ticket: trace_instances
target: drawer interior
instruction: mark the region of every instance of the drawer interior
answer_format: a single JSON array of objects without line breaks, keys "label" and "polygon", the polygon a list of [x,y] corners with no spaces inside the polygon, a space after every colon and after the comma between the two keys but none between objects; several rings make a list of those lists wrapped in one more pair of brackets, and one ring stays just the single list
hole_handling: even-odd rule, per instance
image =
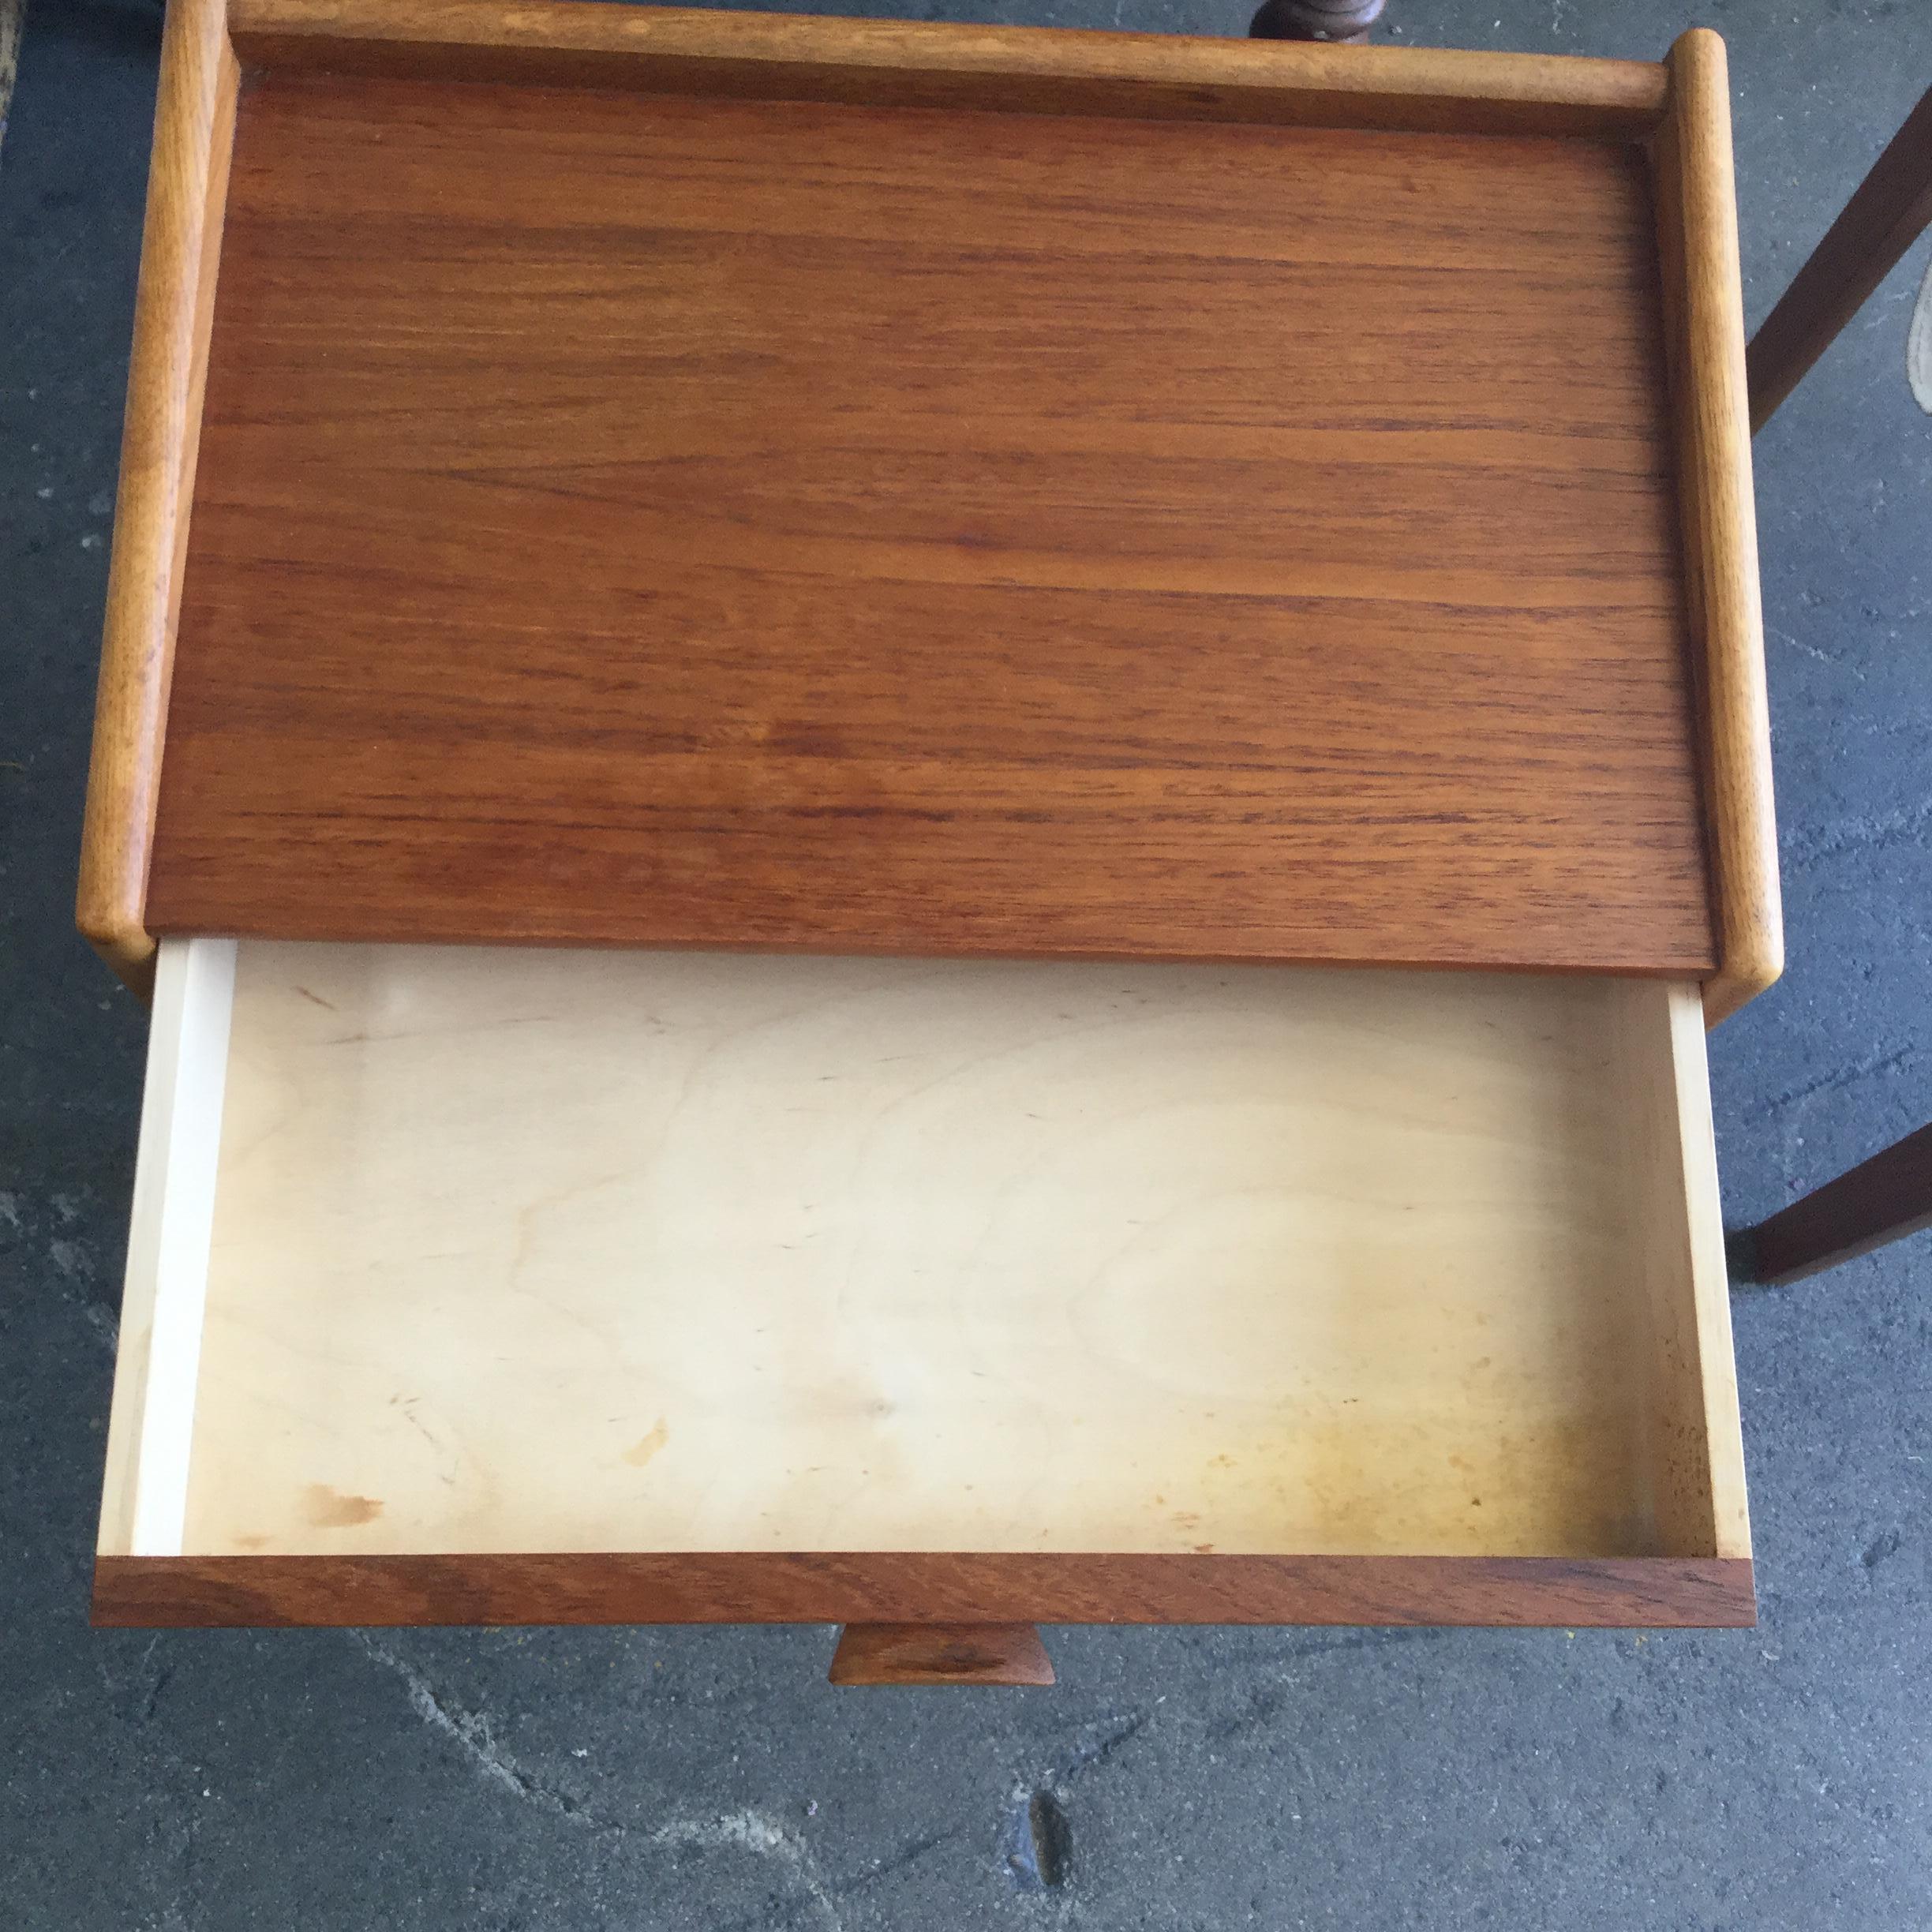
[{"label": "drawer interior", "polygon": [[1290,968],[928,960],[193,940],[163,942],[100,1546],[105,1555],[849,1550],[1727,1556],[1749,1552],[1698,990],[1653,979]]}]

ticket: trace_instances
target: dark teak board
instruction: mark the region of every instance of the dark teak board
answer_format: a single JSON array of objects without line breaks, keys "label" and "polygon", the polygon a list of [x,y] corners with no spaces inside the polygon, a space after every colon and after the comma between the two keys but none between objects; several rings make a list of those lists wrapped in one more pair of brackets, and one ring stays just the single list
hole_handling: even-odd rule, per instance
[{"label": "dark teak board", "polygon": [[1627,968],[1705,975],[1716,963],[1701,826],[1651,194],[1641,152],[1612,142],[951,112],[268,72],[245,90],[238,122],[148,911],[156,931]]}]

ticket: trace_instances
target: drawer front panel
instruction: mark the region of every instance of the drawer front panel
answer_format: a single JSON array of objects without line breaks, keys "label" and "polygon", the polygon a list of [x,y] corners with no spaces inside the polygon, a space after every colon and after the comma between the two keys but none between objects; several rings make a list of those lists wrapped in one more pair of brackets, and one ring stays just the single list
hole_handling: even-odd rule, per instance
[{"label": "drawer front panel", "polygon": [[[965,1596],[998,1618],[1346,1615],[1529,1621],[1577,1596],[1684,1621],[1748,1592],[1747,1544],[1696,989],[1619,979],[833,960],[193,942],[166,947],[150,1087],[177,1222],[200,1221],[200,1275],[131,1252],[155,1335],[193,1335],[199,1353],[125,1351],[103,1538],[103,1612],[166,1599],[321,1618],[330,1593],[478,1616],[788,1613],[940,1619]],[[186,1063],[219,1104],[165,1112]],[[176,1584],[132,1581],[125,1559],[176,1559]]]}]

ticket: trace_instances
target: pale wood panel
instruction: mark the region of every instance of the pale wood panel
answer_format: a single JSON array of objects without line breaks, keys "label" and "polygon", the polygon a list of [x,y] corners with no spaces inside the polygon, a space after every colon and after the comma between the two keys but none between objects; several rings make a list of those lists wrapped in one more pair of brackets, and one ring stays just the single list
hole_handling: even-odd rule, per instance
[{"label": "pale wood panel", "polygon": [[1694,987],[1630,982],[1616,985],[1611,1033],[1613,1076],[1625,1124],[1631,1282],[1647,1311],[1647,1335],[1644,1350],[1644,1434],[1653,1516],[1662,1550],[1676,1555],[1749,1556],[1750,1545],[1725,1252],[1704,1034],[1705,1005]]},{"label": "pale wood panel", "polygon": [[237,949],[234,941],[203,940],[167,943],[159,953],[104,1475],[99,1547],[103,1554],[170,1556],[180,1553],[194,1420]]},{"label": "pale wood panel", "polygon": [[1655,1547],[1643,1415],[1651,1321],[1634,1264],[1630,1118],[1634,1095],[1613,1076],[1625,988],[1597,979],[246,944],[242,946],[185,1547],[192,1552],[839,1549],[1634,1554]]}]

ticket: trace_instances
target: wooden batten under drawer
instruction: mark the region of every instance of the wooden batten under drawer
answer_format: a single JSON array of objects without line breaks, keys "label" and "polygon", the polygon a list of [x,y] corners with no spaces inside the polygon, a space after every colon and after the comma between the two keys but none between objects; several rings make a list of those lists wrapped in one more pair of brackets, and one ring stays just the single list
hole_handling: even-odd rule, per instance
[{"label": "wooden batten under drawer", "polygon": [[1698,987],[1661,979],[189,940],[163,944],[95,1592],[103,1621],[228,1623],[739,1619],[1742,1623],[1752,1618],[1749,1544]]}]

